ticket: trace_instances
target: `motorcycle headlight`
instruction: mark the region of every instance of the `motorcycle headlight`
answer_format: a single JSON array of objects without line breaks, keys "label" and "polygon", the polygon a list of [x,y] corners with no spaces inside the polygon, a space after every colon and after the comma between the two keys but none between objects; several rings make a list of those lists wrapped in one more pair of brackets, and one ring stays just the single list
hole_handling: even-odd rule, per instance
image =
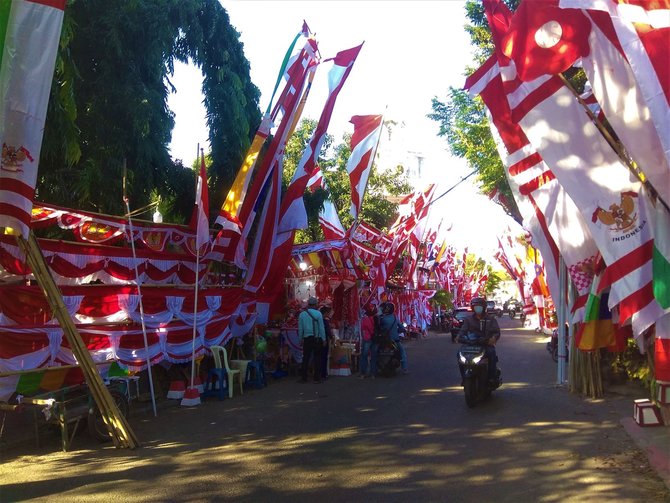
[{"label": "motorcycle headlight", "polygon": [[467,363],[467,358],[466,358],[461,354],[459,354],[459,361],[464,364]]},{"label": "motorcycle headlight", "polygon": [[473,364],[478,364],[481,360],[483,357],[483,355],[478,355],[472,359]]}]

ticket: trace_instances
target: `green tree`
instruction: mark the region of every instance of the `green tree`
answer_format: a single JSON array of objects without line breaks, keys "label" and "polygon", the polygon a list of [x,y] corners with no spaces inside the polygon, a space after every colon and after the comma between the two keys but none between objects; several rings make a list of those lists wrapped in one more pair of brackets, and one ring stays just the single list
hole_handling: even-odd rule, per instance
[{"label": "green tree", "polygon": [[134,207],[139,207],[160,196],[163,211],[177,220],[187,218],[192,208],[195,189],[195,173],[184,169],[182,161],[172,162],[168,150],[175,116],[167,105],[168,94],[175,91],[171,81],[175,61],[192,62],[202,69],[204,101],[212,151],[209,168],[212,209],[217,209],[240,164],[260,119],[258,107],[259,91],[249,78],[249,64],[244,56],[242,44],[223,7],[215,0],[195,0],[187,2],[176,0],[70,0],[67,6],[46,124],[38,184],[38,197],[60,204],[107,213],[123,213],[121,193],[124,161],[127,168],[128,192]]},{"label": "green tree", "polygon": [[450,310],[454,308],[453,303],[453,298],[451,293],[447,290],[438,290],[435,294],[430,300],[431,304],[434,306],[441,305],[445,306],[445,310]]}]

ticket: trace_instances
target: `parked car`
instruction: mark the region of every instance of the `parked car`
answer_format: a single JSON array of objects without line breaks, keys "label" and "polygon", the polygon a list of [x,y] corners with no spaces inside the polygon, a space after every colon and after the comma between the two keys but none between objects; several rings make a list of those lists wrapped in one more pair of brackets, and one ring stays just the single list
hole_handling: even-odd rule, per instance
[{"label": "parked car", "polygon": [[451,330],[452,341],[456,342],[455,341],[456,338],[465,318],[466,318],[472,315],[472,311],[470,307],[460,307],[454,309],[451,314],[452,323]]}]

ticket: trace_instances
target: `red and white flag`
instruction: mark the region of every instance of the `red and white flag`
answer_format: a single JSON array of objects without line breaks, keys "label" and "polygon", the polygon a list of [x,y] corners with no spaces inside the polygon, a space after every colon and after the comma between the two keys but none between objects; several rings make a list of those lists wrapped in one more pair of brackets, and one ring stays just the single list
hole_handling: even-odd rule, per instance
[{"label": "red and white flag", "polygon": [[[326,240],[342,239],[347,234],[342,225],[336,207],[328,196],[323,202],[323,206],[319,213],[319,222]],[[308,183],[308,188],[313,191],[320,187],[328,192],[328,189],[319,166],[316,166]]]},{"label": "red and white flag", "polygon": [[[216,221],[224,227],[221,232],[231,239],[230,252],[225,258],[235,261],[237,266],[243,269],[248,268],[244,262],[247,240],[258,210],[263,206],[263,202],[258,203],[264,188],[274,169],[280,169],[286,143],[302,111],[301,105],[309,91],[309,83],[314,74],[318,63],[316,41],[310,37],[299,52],[289,60],[284,76],[286,83],[270,116],[271,121],[279,123],[260,164],[256,166],[256,157],[248,155],[243,166],[244,172],[239,174],[228,198],[232,201],[227,207],[224,203],[224,209],[230,209],[227,214],[223,209]],[[271,123],[264,119],[255,138],[259,141],[269,133]]]},{"label": "red and white flag", "polygon": [[374,159],[374,155],[381,136],[383,121],[383,115],[368,115],[364,116],[353,116],[350,121],[354,126],[354,132],[350,141],[351,153],[347,166],[351,187],[351,214],[355,220],[359,216],[365,191]]},{"label": "red and white flag", "polygon": [[[598,7],[588,11],[579,10],[596,4],[592,1],[561,0],[559,9],[559,0],[526,0],[520,4],[511,21],[508,33],[503,39],[503,53],[513,59],[520,79],[524,81],[531,81],[540,76],[555,74],[567,69],[579,60],[590,82],[594,95],[609,123],[626,149],[664,200],[670,200],[670,164],[652,117],[652,112],[645,97],[648,76],[644,74],[645,83],[637,80],[634,71],[635,59],[628,60],[613,24],[614,19],[621,26],[621,18],[599,10],[607,4],[614,13],[616,2],[597,2]],[[665,74],[670,71],[670,63],[664,50],[662,60]],[[663,15],[667,18],[665,32],[670,32],[670,11],[666,8]],[[622,35],[627,38],[635,30],[631,26]],[[664,31],[657,27],[649,27],[649,31]],[[663,131],[663,137],[669,136],[667,127]],[[656,1],[656,13],[662,13]],[[642,4],[650,6],[650,2],[642,0]],[[665,113],[669,113],[666,100]],[[635,8],[644,11],[642,5]]]},{"label": "red and white flag", "polygon": [[65,0],[16,0],[4,2],[0,6],[0,34],[5,35],[1,42],[0,68],[0,142],[2,146],[2,156],[0,162],[0,227],[8,227],[16,230],[26,239],[29,234],[34,194],[46,115],[64,14]]},{"label": "red and white flag", "polygon": [[493,137],[499,139],[496,144],[506,169],[506,174],[526,229],[531,232],[534,246],[538,248],[544,257],[547,281],[554,296],[559,299],[558,280],[558,266],[559,254],[563,256],[571,278],[576,286],[579,296],[576,303],[579,308],[586,300],[593,275],[592,270],[593,260],[598,250],[591,236],[587,224],[573,201],[557,180],[538,152],[532,147],[520,126],[512,121],[509,105],[505,97],[499,64],[493,56],[467,79],[465,87],[473,94],[479,94],[489,110],[491,117]]},{"label": "red and white flag", "polygon": [[[398,216],[396,220],[389,230],[388,235],[393,239],[388,253],[387,260],[389,264],[388,270],[393,271],[401,253],[403,252],[410,242],[410,238],[415,231],[420,222],[423,222],[428,215],[430,205],[432,201],[436,187],[435,184],[430,184],[426,189],[417,191],[404,197],[399,203],[398,210]],[[416,237],[414,244],[419,245]]]},{"label": "red and white flag", "polygon": [[281,209],[281,215],[278,233],[288,233],[307,226],[307,217],[304,205],[303,196],[309,179],[316,164],[326,137],[327,130],[337,98],[345,82],[362,47],[362,44],[353,48],[340,52],[332,59],[333,65],[328,75],[329,95],[314,132],[297,167],[292,180],[283,198]]},{"label": "red and white flag", "polygon": [[[276,166],[261,193],[265,196],[257,199],[257,207],[254,212],[258,211],[258,207],[262,207],[256,231],[256,236],[252,246],[249,261],[249,266],[246,272],[244,290],[255,293],[263,286],[266,279],[273,266],[273,262],[278,259],[276,248],[278,244],[276,232],[278,223],[281,194],[281,172]],[[282,269],[284,275],[288,262],[288,258]]]},{"label": "red and white flag", "polygon": [[[630,119],[628,134],[640,141],[639,146],[634,139],[622,140],[658,192],[666,195],[670,189],[668,170],[670,162],[670,70],[668,51],[670,44],[670,0],[560,0],[559,6],[566,8],[586,9],[593,22],[599,29],[592,32],[589,41],[593,56],[593,69],[588,64],[583,68],[590,74],[602,72],[599,78],[607,87],[598,88],[596,82],[591,83],[610,123],[612,113],[607,107],[613,107],[623,115],[621,124],[613,126],[619,136]],[[609,18],[608,22],[603,22],[602,14]],[[630,71],[634,75],[635,85],[630,76]],[[652,127],[656,129],[656,134],[650,133]],[[645,157],[645,149],[652,148]],[[605,43],[604,34],[611,43]],[[617,55],[615,51],[621,51],[623,56]],[[641,128],[637,134],[635,128]],[[660,152],[657,142],[661,144]]]},{"label": "red and white flag", "polygon": [[191,216],[189,226],[195,232],[196,238],[196,249],[198,253],[202,253],[202,246],[210,243],[209,224],[209,201],[206,169],[204,152],[201,149],[201,163],[197,182],[195,202],[195,206]]},{"label": "red and white flag", "polygon": [[[557,77],[544,75],[530,82],[523,83],[516,74],[515,62],[502,57],[498,62],[505,67],[502,77],[513,120],[519,123],[531,144],[542,156],[556,178],[578,207],[608,267],[616,273],[617,280],[613,282],[609,301],[610,309],[618,304],[621,324],[631,318],[634,332],[637,336],[663,314],[663,310],[654,299],[651,278],[653,239],[651,215],[647,210],[648,202],[640,184],[622,163],[570,92]],[[518,23],[518,37],[528,41],[529,37],[523,30],[533,31],[533,27]],[[492,25],[492,30],[501,30],[500,17]],[[498,31],[497,37],[506,35]]]}]

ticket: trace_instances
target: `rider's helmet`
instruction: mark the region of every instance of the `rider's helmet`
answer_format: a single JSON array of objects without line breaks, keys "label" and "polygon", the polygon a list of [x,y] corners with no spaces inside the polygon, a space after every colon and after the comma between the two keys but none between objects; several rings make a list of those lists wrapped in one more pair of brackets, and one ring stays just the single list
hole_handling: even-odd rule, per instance
[{"label": "rider's helmet", "polygon": [[382,312],[384,315],[393,314],[394,312],[394,304],[391,302],[385,302],[382,306]]},{"label": "rider's helmet", "polygon": [[481,297],[473,297],[470,303],[471,307],[476,314],[481,314],[485,313],[487,305],[487,302],[485,298]]}]

